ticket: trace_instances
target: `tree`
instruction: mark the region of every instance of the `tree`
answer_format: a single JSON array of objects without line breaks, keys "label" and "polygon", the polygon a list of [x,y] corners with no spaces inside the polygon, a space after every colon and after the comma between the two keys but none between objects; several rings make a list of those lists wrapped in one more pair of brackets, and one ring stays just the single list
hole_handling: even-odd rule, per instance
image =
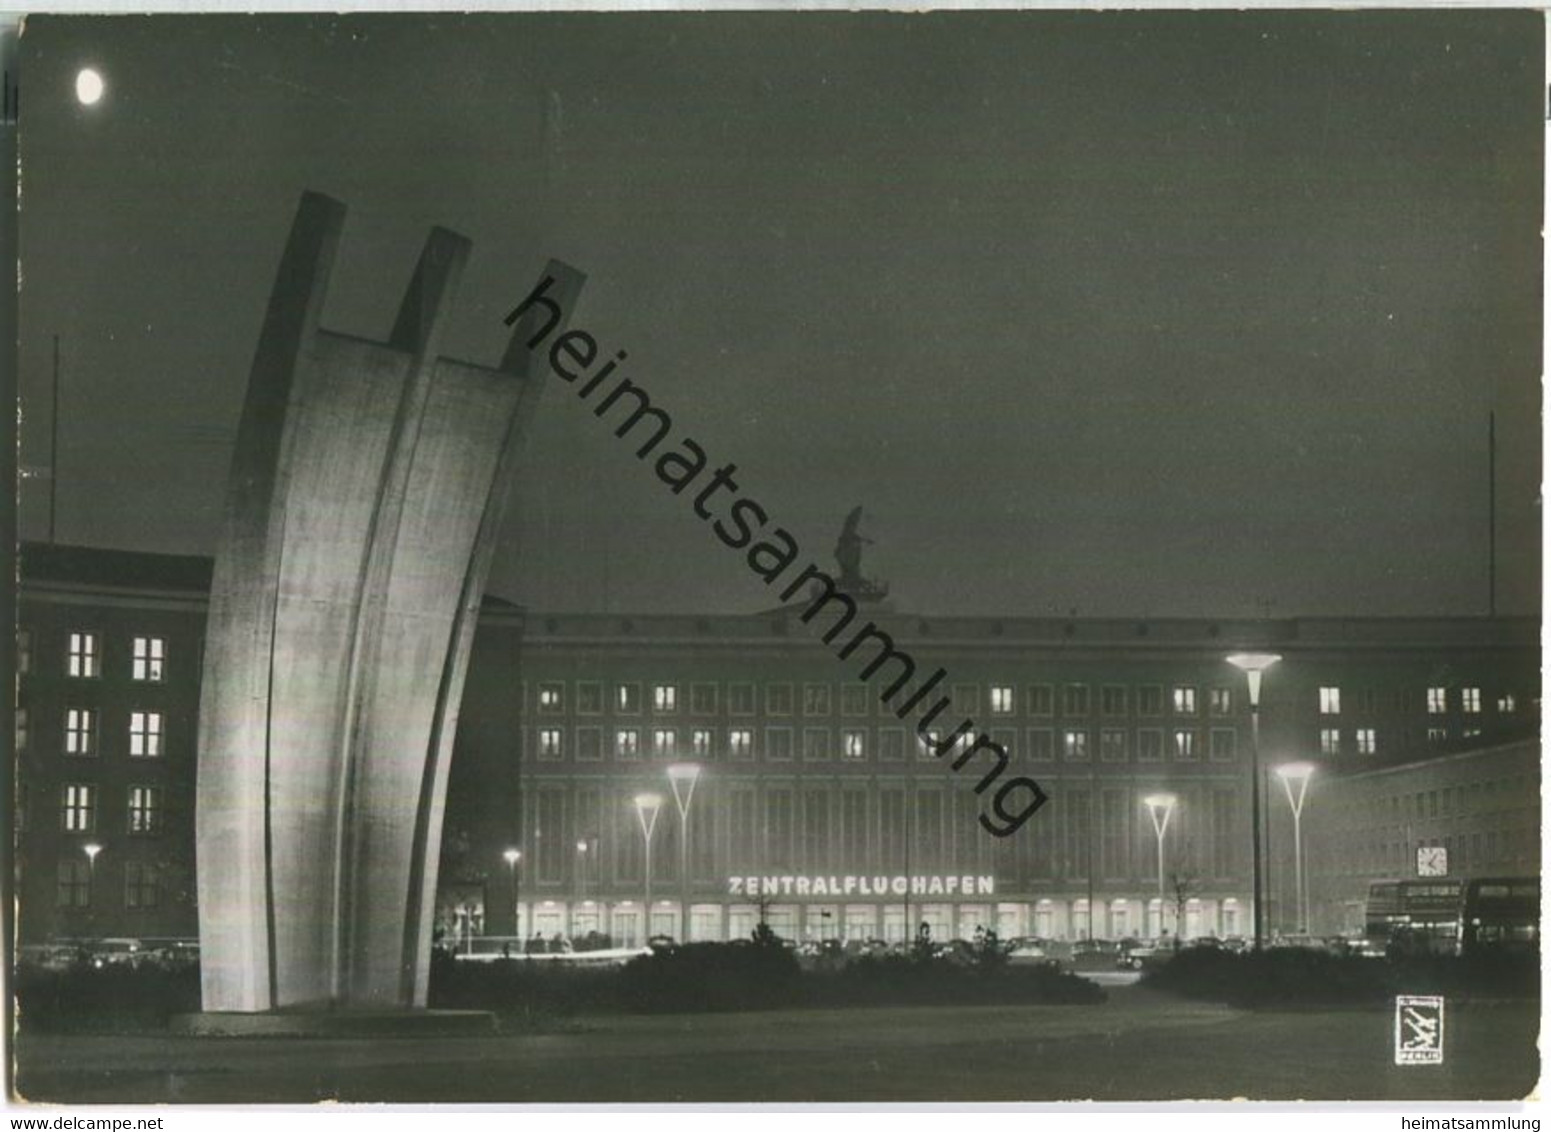
[{"label": "tree", "polygon": [[1182,927],[1185,917],[1186,906],[1189,900],[1199,894],[1201,887],[1199,880],[1193,873],[1175,872],[1169,875],[1168,887],[1173,896],[1175,912],[1175,950],[1179,948]]}]

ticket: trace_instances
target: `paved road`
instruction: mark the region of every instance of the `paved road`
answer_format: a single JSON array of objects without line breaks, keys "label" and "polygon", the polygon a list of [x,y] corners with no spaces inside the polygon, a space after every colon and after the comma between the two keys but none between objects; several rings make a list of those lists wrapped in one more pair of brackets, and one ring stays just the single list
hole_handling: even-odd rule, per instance
[{"label": "paved road", "polygon": [[1538,1074],[1534,1049],[1539,1014],[1530,1006],[1474,1006],[1455,1010],[1450,1019],[1448,1060],[1442,1068],[1398,1068],[1392,1064],[1392,1017],[1388,1008],[1261,1015],[1181,1001],[1137,986],[1111,988],[1109,1003],[1095,1007],[969,1007],[783,1011],[742,1014],[590,1018],[568,1032],[473,1039],[355,1041],[143,1038],[24,1038],[17,1048],[19,1091],[32,1099],[70,1102],[457,1101],[473,1102],[872,1101],[1227,1098],[1420,1099],[1517,1098],[1530,1092]]}]

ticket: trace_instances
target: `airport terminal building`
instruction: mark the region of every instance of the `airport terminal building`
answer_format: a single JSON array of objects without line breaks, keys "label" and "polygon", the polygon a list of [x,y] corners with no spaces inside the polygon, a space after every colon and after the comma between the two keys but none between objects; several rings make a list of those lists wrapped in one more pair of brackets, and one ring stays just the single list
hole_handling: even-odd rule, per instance
[{"label": "airport terminal building", "polygon": [[[1539,626],[1533,618],[1192,620],[925,617],[876,603],[861,611],[919,663],[905,697],[942,672],[929,694],[948,701],[930,728],[946,738],[966,719],[1009,753],[1006,773],[1034,779],[1049,800],[1014,828],[990,808],[976,765],[956,774],[878,695],[897,674],[838,658],[802,605],[748,615],[543,614],[487,599],[469,669],[448,793],[438,917],[446,938],[604,935],[633,944],[655,934],[711,940],[746,936],[762,918],[787,938],[904,938],[924,922],[938,939],[975,933],[1116,938],[1179,929],[1186,936],[1251,933],[1251,716],[1244,675],[1225,658],[1247,648],[1283,657],[1265,676],[1259,716],[1262,767],[1303,759],[1317,765],[1304,816],[1313,839],[1319,808],[1343,803],[1342,822],[1362,824],[1343,782],[1397,766],[1466,765],[1508,744],[1539,753]],[[208,559],[31,545],[23,549],[17,657],[17,881],[22,939],[194,937],[193,781]],[[1268,772],[1266,868],[1273,929],[1278,878],[1291,869],[1286,800]],[[1363,871],[1401,876],[1422,828],[1398,833]],[[1460,812],[1450,838],[1496,837],[1502,806]],[[1333,904],[1314,921],[1342,924],[1350,887],[1309,885]],[[1310,869],[1351,869],[1311,843]]]}]

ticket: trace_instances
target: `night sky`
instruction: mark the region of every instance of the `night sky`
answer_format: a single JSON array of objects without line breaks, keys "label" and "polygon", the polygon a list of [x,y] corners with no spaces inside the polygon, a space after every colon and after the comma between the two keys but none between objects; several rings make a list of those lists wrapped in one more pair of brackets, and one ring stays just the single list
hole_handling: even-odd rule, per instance
[{"label": "night sky", "polygon": [[[350,211],[323,322],[342,332],[384,338],[429,226],[442,223],[475,242],[444,351],[493,365],[506,339],[502,319],[553,256],[590,276],[572,324],[630,355],[629,374],[816,558],[827,563],[846,512],[867,507],[865,572],[887,578],[900,608],[928,613],[1237,616],[1485,613],[1487,606],[1487,414],[1497,411],[1500,612],[1538,613],[1542,21],[1536,12],[1128,13],[29,18],[22,42],[22,464],[47,466],[53,334],[62,337],[58,541],[189,554],[212,552],[242,393],[277,260],[302,190],[335,195]],[[537,419],[491,590],[539,609],[749,611],[774,605],[771,592],[564,387],[552,385]],[[47,481],[23,487],[22,535],[46,536]],[[88,108],[73,96],[80,67],[102,71],[107,96]]]}]

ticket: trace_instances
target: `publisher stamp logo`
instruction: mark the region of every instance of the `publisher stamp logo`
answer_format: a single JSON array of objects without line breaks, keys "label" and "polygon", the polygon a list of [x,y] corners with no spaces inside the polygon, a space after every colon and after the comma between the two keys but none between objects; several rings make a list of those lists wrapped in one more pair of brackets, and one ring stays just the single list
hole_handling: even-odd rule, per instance
[{"label": "publisher stamp logo", "polygon": [[1444,999],[1440,996],[1397,996],[1395,1002],[1395,1061],[1397,1065],[1441,1064],[1444,1059]]}]

